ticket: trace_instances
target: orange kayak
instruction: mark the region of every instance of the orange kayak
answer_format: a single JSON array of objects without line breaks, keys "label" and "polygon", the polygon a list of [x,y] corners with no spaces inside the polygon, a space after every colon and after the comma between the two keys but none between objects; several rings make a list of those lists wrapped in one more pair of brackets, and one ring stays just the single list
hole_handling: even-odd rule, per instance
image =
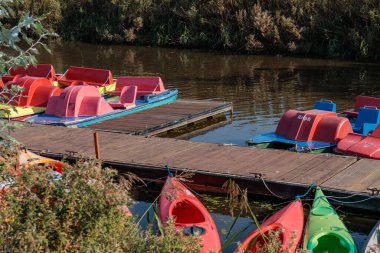
[{"label": "orange kayak", "polygon": [[261,235],[268,235],[269,231],[275,231],[279,229],[283,232],[280,235],[280,240],[282,245],[281,250],[291,253],[295,252],[301,240],[304,223],[304,219],[303,206],[301,200],[295,200],[270,217],[261,225],[261,229],[256,229],[243,241],[242,246],[239,252],[246,252],[246,251],[254,253],[256,252],[265,245],[265,238]]},{"label": "orange kayak", "polygon": [[34,166],[39,165],[43,165],[49,167],[51,167],[53,170],[58,172],[62,174],[64,166],[62,162],[52,159],[40,156],[29,151],[25,149],[21,149],[19,154],[18,161],[16,165],[16,169],[18,170],[22,167]]},{"label": "orange kayak", "polygon": [[159,200],[159,216],[162,223],[165,225],[170,217],[174,217],[177,230],[182,231],[186,235],[200,235],[202,238],[202,253],[213,251],[214,252],[220,252],[221,250],[220,238],[215,224],[210,214],[204,205],[181,183],[176,179],[172,177],[168,177],[162,190]]}]

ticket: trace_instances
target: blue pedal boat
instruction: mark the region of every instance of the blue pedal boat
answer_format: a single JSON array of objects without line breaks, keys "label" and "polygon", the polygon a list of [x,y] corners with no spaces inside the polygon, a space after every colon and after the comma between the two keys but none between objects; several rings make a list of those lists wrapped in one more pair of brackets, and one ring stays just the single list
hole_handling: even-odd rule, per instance
[{"label": "blue pedal boat", "polygon": [[330,101],[317,101],[315,104],[315,109],[304,111],[290,110],[285,113],[280,120],[275,132],[255,136],[247,141],[248,145],[252,145],[259,148],[270,148],[287,149],[299,152],[312,152],[316,153],[331,152],[338,142],[349,134],[353,132],[350,122],[347,118],[338,116],[336,112],[336,105]]}]

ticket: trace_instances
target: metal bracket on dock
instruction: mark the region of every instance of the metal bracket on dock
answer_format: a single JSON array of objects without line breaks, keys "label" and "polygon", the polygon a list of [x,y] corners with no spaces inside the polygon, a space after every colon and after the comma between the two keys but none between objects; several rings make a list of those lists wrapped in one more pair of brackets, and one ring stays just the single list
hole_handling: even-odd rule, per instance
[{"label": "metal bracket on dock", "polygon": [[259,173],[250,173],[248,174],[254,175],[252,176],[256,179],[262,179],[264,175],[265,174]]},{"label": "metal bracket on dock", "polygon": [[65,150],[65,152],[67,152],[69,157],[74,157],[76,153],[77,154],[79,153],[77,151]]},{"label": "metal bracket on dock", "polygon": [[366,189],[372,192],[371,195],[374,196],[379,196],[380,194],[380,189],[376,188],[368,188]]}]

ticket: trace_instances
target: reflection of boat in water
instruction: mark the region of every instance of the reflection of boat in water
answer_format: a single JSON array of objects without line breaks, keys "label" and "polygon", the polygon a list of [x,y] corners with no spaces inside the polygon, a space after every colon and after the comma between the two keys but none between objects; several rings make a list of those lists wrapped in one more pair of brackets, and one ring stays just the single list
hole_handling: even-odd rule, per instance
[{"label": "reflection of boat in water", "polygon": [[332,151],[332,148],[336,146],[337,142],[344,138],[348,134],[352,132],[352,128],[348,119],[343,117],[339,117],[335,111],[335,104],[328,101],[319,101],[316,104],[315,109],[304,111],[290,110],[285,113],[280,120],[276,129],[275,132],[256,136],[248,140],[248,144],[261,148],[270,148],[293,149],[299,152],[327,152]]}]

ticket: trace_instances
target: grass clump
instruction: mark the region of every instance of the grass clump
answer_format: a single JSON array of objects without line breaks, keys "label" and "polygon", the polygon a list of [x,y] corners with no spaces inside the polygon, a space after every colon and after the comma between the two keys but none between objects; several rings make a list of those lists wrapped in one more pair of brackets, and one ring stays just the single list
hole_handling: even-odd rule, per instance
[{"label": "grass clump", "polygon": [[66,165],[62,175],[52,173],[50,168],[38,166],[23,168],[16,172],[17,152],[6,149],[0,149],[0,180],[1,184],[0,199],[0,252],[7,252],[149,252],[199,252],[200,246],[200,238],[193,236],[179,236],[172,221],[163,229],[163,235],[157,235],[156,231],[150,229],[143,231],[131,216],[126,215],[123,207],[131,204],[129,193],[131,185],[136,178],[130,175],[127,179],[117,177],[117,171],[110,169],[102,169],[100,162],[93,160],[82,160],[72,166]]}]

